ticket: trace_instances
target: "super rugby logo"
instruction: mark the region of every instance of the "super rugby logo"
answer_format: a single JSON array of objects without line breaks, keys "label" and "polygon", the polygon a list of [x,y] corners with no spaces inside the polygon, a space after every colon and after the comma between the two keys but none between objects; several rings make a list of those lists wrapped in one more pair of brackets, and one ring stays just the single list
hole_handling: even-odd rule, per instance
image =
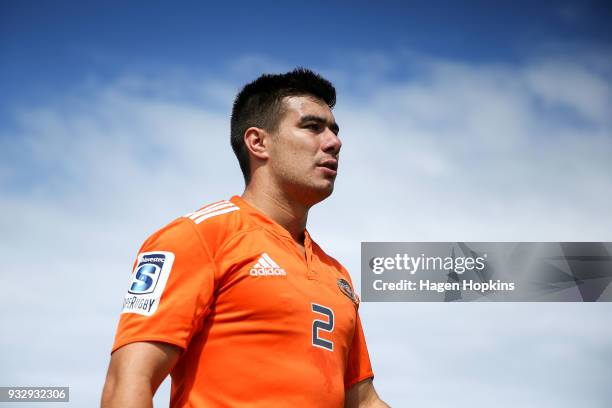
[{"label": "super rugby logo", "polygon": [[287,275],[286,271],[273,261],[267,253],[263,253],[255,265],[248,271],[251,276],[285,276]]},{"label": "super rugby logo", "polygon": [[165,255],[155,254],[155,256],[143,257],[142,261],[139,264],[134,275],[128,292],[132,294],[144,294],[151,293],[154,291],[160,276],[165,259]]},{"label": "super rugby logo", "polygon": [[174,253],[165,251],[158,251],[154,252],[148,252],[139,254],[135,269],[132,273],[127,293],[124,298],[122,313],[134,313],[146,316],[150,316],[156,311],[170,273],[174,259]]}]

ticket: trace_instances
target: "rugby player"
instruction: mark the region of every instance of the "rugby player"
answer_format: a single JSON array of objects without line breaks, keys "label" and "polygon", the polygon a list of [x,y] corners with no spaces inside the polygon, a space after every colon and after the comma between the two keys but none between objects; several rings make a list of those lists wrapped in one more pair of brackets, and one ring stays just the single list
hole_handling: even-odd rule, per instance
[{"label": "rugby player", "polygon": [[358,312],[359,301],[347,270],[314,242],[306,228],[309,209],[332,194],[337,173],[340,148],[339,127],[332,113],[336,98],[335,89],[330,82],[309,70],[297,69],[281,75],[263,75],[243,88],[235,99],[231,120],[231,145],[238,159],[246,184],[243,194],[213,203],[178,218],[149,237],[139,251],[124,300],[102,397],[102,407],[150,407],[155,391],[166,376],[172,375],[170,407],[387,407],[373,388],[373,373]]}]

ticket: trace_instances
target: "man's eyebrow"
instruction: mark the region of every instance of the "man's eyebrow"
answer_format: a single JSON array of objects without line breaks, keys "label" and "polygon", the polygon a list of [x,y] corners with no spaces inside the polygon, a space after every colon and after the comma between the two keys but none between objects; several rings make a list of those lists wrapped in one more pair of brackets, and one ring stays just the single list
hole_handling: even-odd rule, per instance
[{"label": "man's eyebrow", "polygon": [[[299,125],[301,125],[307,122],[313,121],[324,125],[328,123],[326,119],[324,117],[313,115],[305,115],[300,118]],[[329,125],[329,127],[333,132],[337,134],[339,131],[339,125],[335,122],[334,122]]]}]

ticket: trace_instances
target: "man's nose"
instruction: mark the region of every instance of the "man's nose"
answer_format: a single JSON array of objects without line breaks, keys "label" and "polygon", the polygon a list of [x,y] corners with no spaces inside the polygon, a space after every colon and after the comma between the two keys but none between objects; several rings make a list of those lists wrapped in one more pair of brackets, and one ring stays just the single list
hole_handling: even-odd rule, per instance
[{"label": "man's nose", "polygon": [[340,139],[331,129],[327,128],[325,132],[323,137],[322,150],[329,153],[336,155],[339,153],[342,145],[342,143]]}]

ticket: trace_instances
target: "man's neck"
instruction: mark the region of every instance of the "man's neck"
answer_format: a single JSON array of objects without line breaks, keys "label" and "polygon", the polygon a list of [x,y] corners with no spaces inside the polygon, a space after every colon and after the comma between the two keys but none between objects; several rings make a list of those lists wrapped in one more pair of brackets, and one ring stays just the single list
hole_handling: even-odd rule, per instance
[{"label": "man's neck", "polygon": [[251,183],[245,190],[241,197],[252,206],[263,213],[288,231],[293,238],[299,245],[303,245],[304,241],[304,231],[306,227],[309,208],[295,202],[285,195],[274,191],[265,190],[260,188],[253,188]]}]

